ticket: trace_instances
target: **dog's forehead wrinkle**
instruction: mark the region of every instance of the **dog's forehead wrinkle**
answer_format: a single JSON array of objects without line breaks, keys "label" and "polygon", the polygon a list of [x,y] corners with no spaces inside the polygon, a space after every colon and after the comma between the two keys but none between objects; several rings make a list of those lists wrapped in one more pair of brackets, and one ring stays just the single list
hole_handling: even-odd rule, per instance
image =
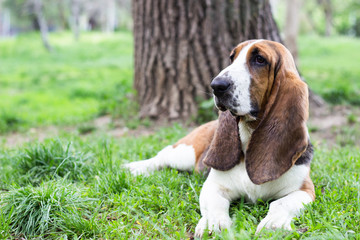
[{"label": "dog's forehead wrinkle", "polygon": [[[264,40],[261,39],[259,40],[257,40],[251,43],[246,46],[241,50],[239,55],[237,59],[235,60],[240,59],[238,60],[242,59],[243,61],[246,60],[246,57],[250,48],[255,44],[260,42]],[[246,66],[246,61],[244,63]]]}]

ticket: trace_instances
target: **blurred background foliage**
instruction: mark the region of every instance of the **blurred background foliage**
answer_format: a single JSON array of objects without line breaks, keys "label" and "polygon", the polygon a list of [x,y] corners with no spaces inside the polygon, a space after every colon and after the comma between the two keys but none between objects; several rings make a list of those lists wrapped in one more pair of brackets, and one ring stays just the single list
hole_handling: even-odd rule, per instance
[{"label": "blurred background foliage", "polygon": [[[114,117],[121,117],[123,123],[131,129],[141,125],[150,125],[148,120],[138,120],[137,115],[138,107],[133,86],[133,50],[131,6],[131,0],[0,0],[0,133],[27,130],[32,127],[52,125],[71,125],[85,122],[103,115]],[[353,0],[303,0],[299,13],[300,22],[298,39],[299,59],[299,69],[313,91],[321,96],[329,103],[359,105],[360,85],[358,80],[360,73],[358,66],[360,54],[355,54],[360,45],[360,2]],[[283,35],[286,22],[287,0],[273,0],[271,2],[274,16]],[[214,116],[212,100],[199,99],[199,115],[194,120],[198,123],[207,121]],[[85,129],[94,128],[87,125]],[[111,121],[111,127],[116,125]]]},{"label": "blurred background foliage", "polygon": [[26,31],[39,30],[39,24],[36,15],[36,6],[39,5],[48,25],[50,31],[55,31],[68,30],[78,24],[81,30],[90,30],[113,31],[117,29],[131,29],[132,22],[131,13],[131,0],[94,0],[90,1],[82,0],[1,0],[2,4],[1,10],[2,20],[2,24],[10,30],[10,34],[15,34]]},{"label": "blurred background foliage", "polygon": [[[300,35],[314,34],[322,36],[340,35],[344,35],[360,37],[360,2],[355,0],[348,0],[344,1],[340,0],[309,0],[305,1],[302,1],[301,9],[297,10],[300,12]],[[272,0],[274,15],[280,29],[283,29],[285,24],[286,6],[286,0]],[[326,33],[326,25],[330,24],[330,31]],[[326,15],[329,14],[329,23],[327,23]]]},{"label": "blurred background foliage", "polygon": [[[74,25],[79,25],[80,29],[84,31],[97,30],[110,32],[121,29],[132,30],[131,4],[131,0],[94,0],[90,1],[82,0],[1,0],[0,15],[0,25],[1,35],[12,35],[29,31],[39,30],[39,24],[36,15],[36,6],[39,5],[44,16],[50,31],[56,31],[69,30],[73,29]],[[356,0],[310,0],[303,1],[301,9],[299,9],[301,17],[300,34],[307,34],[311,33],[321,35],[347,35],[360,37],[360,2]],[[284,29],[286,10],[286,0],[271,0],[274,16],[280,28]],[[331,26],[331,30],[327,33],[326,28],[327,23]],[[327,15],[330,16],[327,21]]]}]

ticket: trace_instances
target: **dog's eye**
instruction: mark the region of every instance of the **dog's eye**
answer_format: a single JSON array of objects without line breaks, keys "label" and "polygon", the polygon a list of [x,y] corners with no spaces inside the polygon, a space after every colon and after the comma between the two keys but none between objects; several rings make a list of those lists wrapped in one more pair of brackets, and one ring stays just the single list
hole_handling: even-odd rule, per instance
[{"label": "dog's eye", "polygon": [[258,64],[262,65],[266,64],[266,62],[265,58],[261,57],[263,56],[257,55],[255,58],[255,62]]},{"label": "dog's eye", "polygon": [[234,50],[229,57],[231,62],[233,62],[236,52]]}]

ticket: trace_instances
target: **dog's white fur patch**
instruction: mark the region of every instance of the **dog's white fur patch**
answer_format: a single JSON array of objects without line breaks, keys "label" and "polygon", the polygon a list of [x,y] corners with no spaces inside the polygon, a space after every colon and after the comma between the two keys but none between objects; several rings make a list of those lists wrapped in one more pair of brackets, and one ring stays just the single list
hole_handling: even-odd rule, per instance
[{"label": "dog's white fur patch", "polygon": [[[245,162],[242,162],[228,171],[220,171],[212,168],[209,175],[202,188],[200,196],[200,206],[202,217],[196,228],[196,236],[201,237],[205,229],[212,231],[217,231],[224,228],[228,228],[231,224],[231,220],[228,212],[229,208],[230,202],[243,196],[248,202],[256,203],[258,199],[266,200],[273,199],[279,199],[271,204],[275,206],[279,205],[288,206],[282,210],[287,212],[281,219],[275,214],[275,210],[281,207],[273,207],[274,211],[269,211],[268,218],[258,229],[259,230],[263,227],[271,227],[275,226],[289,228],[292,218],[296,216],[305,203],[311,202],[311,197],[305,192],[299,190],[308,174],[309,168],[304,165],[295,165],[288,171],[276,180],[259,185],[254,184],[250,179],[246,171]],[[294,192],[302,192],[295,195],[287,195]],[[297,199],[296,196],[303,196]]]},{"label": "dog's white fur patch", "polygon": [[244,121],[240,121],[238,125],[239,127],[239,135],[241,142],[242,146],[242,150],[245,154],[249,141],[254,130],[249,127],[248,126]]},{"label": "dog's white fur patch", "polygon": [[227,67],[221,71],[218,75],[218,77],[225,76],[230,78],[234,85],[234,93],[232,94],[235,102],[240,103],[240,105],[231,110],[237,115],[242,116],[250,113],[251,109],[250,89],[251,79],[250,73],[246,63],[247,61],[246,57],[248,52],[252,45],[263,40],[258,40],[249,44],[242,49],[237,57],[232,64]]},{"label": "dog's white fur patch", "polygon": [[[228,171],[220,171],[212,168],[203,186],[200,196],[200,208],[202,216],[195,229],[195,235],[200,238],[205,230],[216,231],[230,227],[232,223],[229,213],[230,202],[241,197],[252,203],[256,203],[258,199],[266,200],[273,199],[278,199],[270,204],[268,215],[258,224],[257,233],[263,228],[278,228],[291,229],[291,222],[293,218],[299,214],[304,205],[312,201],[310,195],[303,191],[299,190],[308,174],[310,167],[303,165],[295,165],[278,179],[273,181],[258,185],[252,183],[246,171],[245,162],[242,162]],[[195,152],[193,147],[185,144],[180,144],[175,148],[172,146],[167,146],[151,159],[129,163],[124,165],[134,175],[142,174],[147,175],[157,170],[168,167],[189,171],[194,169],[195,163]],[[247,127],[245,123],[239,121],[239,131],[242,143],[243,152],[245,152],[252,133],[252,129]]]},{"label": "dog's white fur patch", "polygon": [[157,170],[159,170],[165,167],[169,167],[184,171],[189,171],[194,169],[195,163],[195,151],[193,147],[185,144],[180,144],[175,148],[172,146],[168,146],[163,149],[154,157],[147,160],[137,161],[138,162],[133,162],[123,165],[126,169],[127,167],[133,175],[147,175]]},{"label": "dog's white fur patch", "polygon": [[284,197],[270,203],[270,207],[267,215],[260,223],[257,228],[256,233],[260,232],[264,227],[272,229],[283,228],[288,230],[292,230],[290,225],[292,220],[295,216],[299,215],[303,205],[312,202],[310,195],[303,191],[299,190],[291,193]]}]

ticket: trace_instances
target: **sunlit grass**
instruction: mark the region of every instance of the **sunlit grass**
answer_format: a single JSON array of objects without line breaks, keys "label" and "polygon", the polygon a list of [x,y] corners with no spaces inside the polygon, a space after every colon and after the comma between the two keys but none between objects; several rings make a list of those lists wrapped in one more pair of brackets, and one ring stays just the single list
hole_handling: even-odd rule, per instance
[{"label": "sunlit grass", "polygon": [[0,202],[3,216],[11,216],[6,221],[10,222],[9,232],[18,236],[43,237],[53,235],[60,231],[65,231],[69,228],[67,223],[69,214],[76,216],[76,212],[85,208],[90,200],[82,197],[81,190],[64,181],[52,181],[50,182],[45,182],[37,187],[28,186],[20,188],[12,189],[7,193],[2,195]]},{"label": "sunlit grass", "polygon": [[30,127],[46,125],[68,125],[86,121],[104,114],[113,114],[128,117],[132,111],[136,111],[132,87],[132,37],[130,32],[122,32],[109,35],[98,33],[84,33],[78,42],[73,39],[71,33],[55,33],[50,35],[50,40],[55,50],[52,54],[44,50],[37,34],[25,34],[13,39],[4,40],[0,41],[0,50],[1,54],[0,63],[0,113],[5,112],[9,116],[15,116],[17,122],[10,121],[0,116],[0,133],[26,129]]},{"label": "sunlit grass", "polygon": [[323,96],[328,101],[335,104],[346,103],[360,105],[360,70],[359,66],[360,58],[360,54],[358,54],[356,49],[360,49],[360,39],[342,36],[338,36],[329,38],[314,36],[303,36],[298,40],[300,59],[299,69],[312,89],[317,93]]},{"label": "sunlit grass", "polygon": [[[48,239],[74,236],[86,238],[125,239],[134,238],[157,239],[161,238],[186,239],[192,234],[200,217],[199,206],[199,194],[206,176],[169,169],[165,169],[152,175],[134,177],[119,167],[127,161],[135,161],[153,156],[162,148],[172,143],[185,134],[185,129],[178,127],[162,128],[157,134],[137,138],[125,137],[116,140],[108,137],[99,137],[94,132],[83,139],[76,136],[71,137],[79,154],[90,153],[93,157],[88,163],[89,171],[75,171],[71,173],[78,180],[71,184],[59,178],[48,182],[43,182],[37,187],[30,184],[20,187],[23,179],[11,177],[25,174],[19,166],[1,169],[2,188],[9,190],[1,193],[2,215],[0,213],[0,221],[10,222],[10,233],[15,236],[26,236],[31,238],[40,233]],[[260,203],[256,205],[248,204],[241,199],[232,203],[230,209],[230,215],[234,223],[230,230],[204,238],[208,239],[261,239],[274,238],[297,239],[335,239],[344,238],[355,239],[360,237],[360,230],[357,220],[360,216],[359,186],[360,149],[350,146],[331,149],[316,146],[311,175],[314,182],[317,198],[314,204],[307,207],[303,214],[294,220],[293,227],[294,231],[267,231],[255,236],[256,227],[267,214],[269,202]],[[22,147],[6,151],[1,155],[0,162],[2,166],[11,164],[7,158],[24,151]],[[48,217],[43,215],[48,203],[54,211]],[[40,220],[32,225],[28,222],[30,214]],[[94,199],[83,202],[84,198]],[[44,144],[51,150],[50,144]],[[13,213],[9,213],[14,206]],[[69,171],[73,171],[70,165]]]},{"label": "sunlit grass", "polygon": [[59,140],[51,140],[44,143],[40,143],[26,147],[20,152],[16,158],[18,162],[18,168],[25,181],[35,184],[41,183],[43,181],[60,178],[66,178],[70,180],[82,180],[91,175],[91,170],[90,166],[92,155],[86,152],[77,151],[72,142],[66,142],[64,143]]},{"label": "sunlit grass", "polygon": [[[85,122],[104,114],[110,114],[123,119],[132,119],[136,116],[138,107],[135,100],[135,93],[133,89],[133,41],[131,32],[118,32],[113,34],[93,33],[86,33],[82,34],[79,41],[75,41],[70,32],[50,33],[50,40],[54,47],[54,53],[49,53],[42,47],[39,35],[33,33],[21,35],[15,38],[0,41],[0,50],[1,54],[0,63],[0,133],[16,131],[25,131],[31,127],[50,125],[72,125]],[[313,36],[303,36],[298,40],[300,59],[299,69],[311,88],[331,103],[347,103],[359,105],[360,83],[359,79],[360,73],[358,66],[360,56],[354,49],[360,49],[360,40],[348,37],[336,37],[328,38]],[[200,108],[200,117],[208,117],[209,110],[207,106],[203,112]],[[136,121],[128,121],[133,126]]]}]

